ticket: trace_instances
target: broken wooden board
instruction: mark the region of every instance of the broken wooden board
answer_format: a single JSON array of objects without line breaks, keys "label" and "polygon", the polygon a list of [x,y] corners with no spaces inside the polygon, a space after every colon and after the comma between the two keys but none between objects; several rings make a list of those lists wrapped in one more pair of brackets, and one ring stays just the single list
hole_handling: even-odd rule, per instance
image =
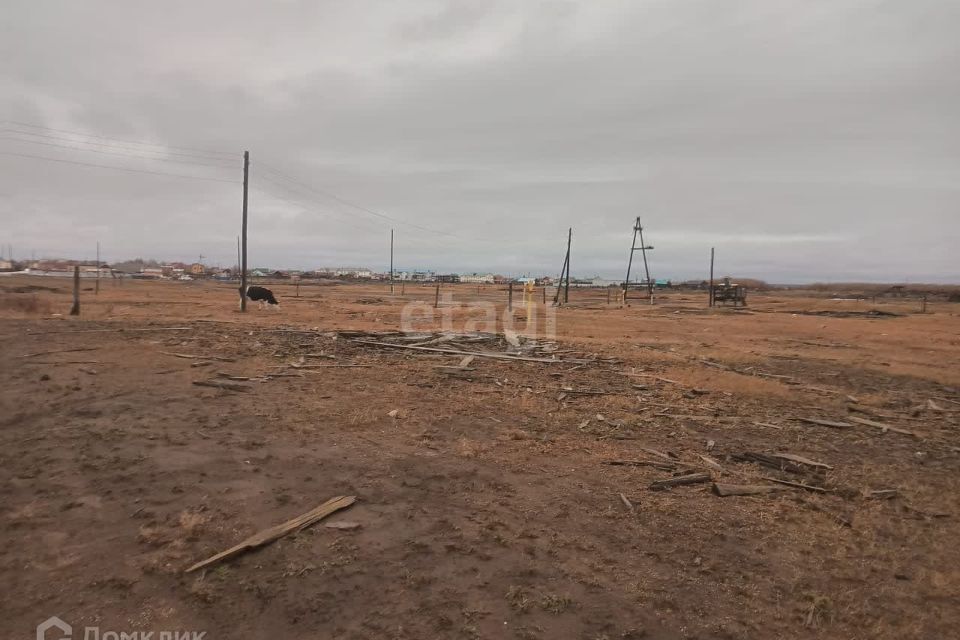
[{"label": "broken wooden board", "polygon": [[712,469],[718,472],[723,472],[723,468],[718,461],[708,456],[700,454],[697,454],[698,456],[703,462],[705,464]]},{"label": "broken wooden board", "polygon": [[770,493],[784,490],[779,487],[770,485],[739,485],[714,483],[712,487],[712,492],[719,497],[757,495]]},{"label": "broken wooden board", "polygon": [[821,493],[829,493],[832,491],[826,488],[813,485],[809,485],[795,482],[793,482],[769,477],[765,477],[762,479],[794,488]]},{"label": "broken wooden board", "polygon": [[796,419],[802,422],[810,424],[835,428],[848,428],[853,426],[852,424],[845,422],[834,421],[815,418],[808,418],[800,417]]},{"label": "broken wooden board", "polygon": [[225,362],[235,362],[234,358],[223,357],[212,355],[198,355],[160,351],[161,354],[185,359],[200,360],[215,360]]},{"label": "broken wooden board", "polygon": [[648,488],[655,491],[663,490],[679,486],[702,483],[711,481],[711,476],[707,473],[694,473],[654,482]]},{"label": "broken wooden board", "polygon": [[849,416],[847,419],[852,422],[866,426],[870,426],[880,429],[885,433],[889,431],[911,436],[917,438],[921,438],[920,435],[913,431],[903,429],[872,420],[858,417],[859,416]]},{"label": "broken wooden board", "polygon": [[615,466],[649,466],[664,471],[672,471],[676,469],[677,465],[673,463],[656,461],[642,460],[609,460],[604,462],[604,464]]},{"label": "broken wooden board", "polygon": [[298,531],[310,526],[335,512],[350,506],[356,501],[355,496],[337,496],[312,510],[288,521],[262,531],[246,539],[238,544],[207,559],[199,562],[186,569],[186,573],[201,569],[267,544],[292,532]]},{"label": "broken wooden board", "polygon": [[788,453],[773,453],[772,457],[790,461],[809,466],[828,470],[832,470],[833,466],[821,462],[815,461],[805,457]]},{"label": "broken wooden board", "polygon": [[15,356],[17,358],[30,358],[39,356],[63,353],[68,353],[97,350],[100,347],[78,347],[76,348],[60,349],[36,352]]},{"label": "broken wooden board", "polygon": [[236,391],[247,391],[253,388],[250,386],[225,380],[208,380],[206,381],[193,381],[193,385]]},{"label": "broken wooden board", "polygon": [[747,451],[741,454],[737,454],[733,456],[734,460],[755,463],[770,468],[782,471],[804,475],[810,471],[795,463],[788,460],[756,452]]},{"label": "broken wooden board", "polygon": [[651,374],[625,372],[625,375],[630,376],[641,377],[653,379],[661,382],[683,386],[683,383],[674,380]]}]

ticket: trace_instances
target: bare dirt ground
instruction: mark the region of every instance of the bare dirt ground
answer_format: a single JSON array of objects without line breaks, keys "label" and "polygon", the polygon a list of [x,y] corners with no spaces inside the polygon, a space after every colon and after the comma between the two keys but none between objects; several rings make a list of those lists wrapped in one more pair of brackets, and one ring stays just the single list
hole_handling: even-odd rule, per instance
[{"label": "bare dirt ground", "polygon": [[[464,371],[453,371],[463,356],[360,344],[347,331],[387,332],[399,329],[403,305],[415,298],[433,303],[434,289],[345,286],[275,286],[283,311],[238,313],[234,286],[195,282],[105,282],[98,296],[84,290],[81,316],[69,318],[70,282],[62,279],[7,277],[0,287],[0,637],[27,639],[48,615],[105,631],[197,630],[218,638],[956,638],[960,613],[960,304],[935,303],[921,316],[914,302],[839,301],[795,295],[754,295],[748,311],[705,310],[703,294],[668,294],[655,305],[607,306],[604,292],[572,292],[571,304],[557,314],[551,363],[476,358]],[[184,569],[260,530],[298,515],[337,495],[356,495],[357,504],[310,528],[204,571],[186,574]],[[759,495],[718,497],[709,482],[653,491],[650,484],[693,471],[711,474],[713,483],[781,487]],[[449,288],[453,300],[507,301],[503,289]],[[244,391],[195,386],[226,374],[257,379],[236,382]],[[339,520],[361,524],[350,531],[324,526]],[[518,295],[515,316],[533,314]],[[468,351],[490,345],[452,341]]]}]

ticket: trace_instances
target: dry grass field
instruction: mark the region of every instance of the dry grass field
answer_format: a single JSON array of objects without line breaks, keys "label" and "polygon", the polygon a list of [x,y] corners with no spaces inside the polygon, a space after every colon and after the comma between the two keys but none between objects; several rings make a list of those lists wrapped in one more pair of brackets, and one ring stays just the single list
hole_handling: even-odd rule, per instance
[{"label": "dry grass field", "polygon": [[[654,304],[608,305],[603,291],[571,291],[571,303],[549,319],[539,290],[530,305],[516,291],[511,318],[534,318],[541,333],[555,321],[556,339],[443,337],[436,329],[464,330],[477,310],[456,305],[474,300],[496,305],[500,333],[507,292],[501,287],[448,286],[435,316],[433,287],[341,286],[272,285],[282,310],[238,312],[235,286],[202,282],[104,282],[99,295],[83,290],[81,316],[69,317],[70,281],[16,276],[0,281],[0,585],[0,637],[32,637],[38,622],[57,614],[75,626],[129,631],[190,628],[216,638],[485,638],[613,640],[623,638],[949,638],[960,624],[960,304],[935,301],[920,315],[916,300],[836,300],[806,292],[753,294],[747,310],[707,309],[703,293],[665,293]],[[186,567],[339,495],[357,496],[356,505],[270,545],[191,574]],[[477,357],[462,367],[464,354],[380,346],[371,341],[456,351],[518,352],[529,360]],[[396,333],[414,301],[419,301],[419,338]],[[762,487],[753,495],[718,496],[727,485]],[[706,480],[653,491],[655,481],[695,479]]]}]

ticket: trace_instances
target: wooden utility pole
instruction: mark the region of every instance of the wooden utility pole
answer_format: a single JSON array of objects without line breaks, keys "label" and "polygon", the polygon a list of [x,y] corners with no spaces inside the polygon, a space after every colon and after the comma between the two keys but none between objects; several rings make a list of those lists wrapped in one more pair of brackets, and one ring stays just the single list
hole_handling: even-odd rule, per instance
[{"label": "wooden utility pole", "polygon": [[240,236],[237,236],[237,261],[236,266],[238,279],[239,277],[239,273],[241,261],[241,247]]},{"label": "wooden utility pole", "polygon": [[241,252],[240,272],[240,312],[246,312],[247,255],[248,210],[248,189],[249,167],[249,151],[244,151],[244,158],[243,192],[242,213]]},{"label": "wooden utility pole", "polygon": [[567,272],[566,273],[566,283],[564,291],[564,303],[567,304],[569,300],[570,272],[571,274],[570,263],[570,257],[572,237],[572,227],[568,229],[568,241],[566,263]]},{"label": "wooden utility pole", "polygon": [[436,284],[435,295],[435,308],[439,308],[440,284],[439,280]]},{"label": "wooden utility pole", "polygon": [[715,248],[711,248],[710,273],[708,306],[713,308],[714,304],[714,266]]},{"label": "wooden utility pole", "polygon": [[390,240],[390,288],[391,294],[394,293],[394,231],[395,230],[391,229]]},{"label": "wooden utility pole", "polygon": [[570,246],[571,248],[572,228],[568,229],[568,244],[564,262],[561,271],[554,299],[554,305],[559,304],[561,291],[564,291],[564,276],[566,275],[567,286],[564,295],[564,303],[568,302],[569,284]]},{"label": "wooden utility pole", "polygon": [[74,265],[73,284],[73,304],[69,314],[75,316],[80,314],[80,274],[79,265]]},{"label": "wooden utility pole", "polygon": [[97,241],[97,252],[96,250],[97,269],[95,287],[95,295],[99,295],[100,283],[100,243],[101,242]]},{"label": "wooden utility pole", "polygon": [[508,284],[508,297],[507,312],[512,311],[513,289],[513,281],[512,278]]}]

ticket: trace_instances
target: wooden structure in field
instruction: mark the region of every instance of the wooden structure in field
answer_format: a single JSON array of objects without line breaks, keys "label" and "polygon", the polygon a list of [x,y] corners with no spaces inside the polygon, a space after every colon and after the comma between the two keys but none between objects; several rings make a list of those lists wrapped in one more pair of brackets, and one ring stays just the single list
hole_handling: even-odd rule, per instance
[{"label": "wooden structure in field", "polygon": [[732,303],[734,307],[740,306],[746,307],[747,290],[743,285],[732,283],[730,277],[726,277],[720,284],[714,286],[711,291],[712,299],[712,306],[721,303],[725,305],[728,303]]}]

